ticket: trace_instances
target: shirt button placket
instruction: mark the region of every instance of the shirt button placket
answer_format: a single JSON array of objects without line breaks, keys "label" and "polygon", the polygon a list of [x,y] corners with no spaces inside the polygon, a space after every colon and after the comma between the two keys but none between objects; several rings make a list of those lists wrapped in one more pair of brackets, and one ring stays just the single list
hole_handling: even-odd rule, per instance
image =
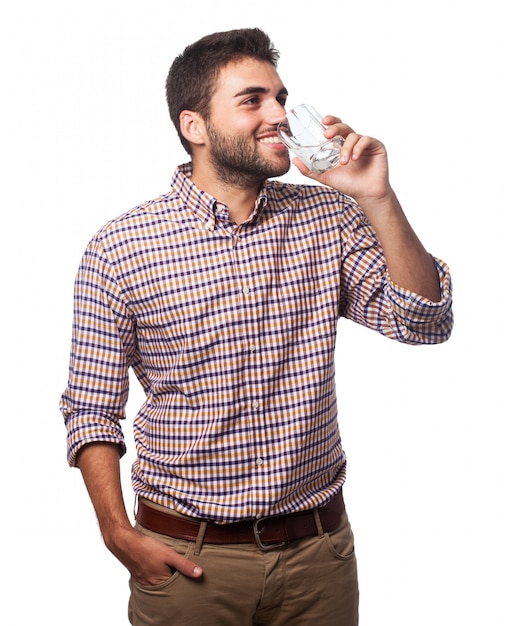
[{"label": "shirt button placket", "polygon": [[[261,303],[256,300],[257,290],[252,284],[251,263],[247,249],[243,244],[247,243],[238,236],[235,243],[237,266],[239,270],[240,288],[244,299],[243,303],[245,312],[243,320],[244,346],[249,367],[245,371],[245,387],[247,395],[251,399],[247,401],[250,410],[253,433],[257,432],[263,421],[263,388],[262,384],[263,378],[261,358],[260,330],[259,325],[260,321],[259,314]],[[254,455],[252,461],[258,470],[262,470],[266,462],[265,456],[262,444],[253,434],[253,451]],[[261,287],[259,294],[263,292]]]}]

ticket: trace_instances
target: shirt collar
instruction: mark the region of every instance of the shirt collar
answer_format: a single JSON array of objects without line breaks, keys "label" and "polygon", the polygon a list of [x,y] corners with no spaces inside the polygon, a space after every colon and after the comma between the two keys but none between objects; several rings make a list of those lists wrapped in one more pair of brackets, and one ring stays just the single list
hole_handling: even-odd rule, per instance
[{"label": "shirt collar", "polygon": [[[204,226],[210,230],[214,230],[217,221],[225,222],[229,220],[227,206],[222,203],[206,192],[197,187],[190,179],[192,172],[192,163],[190,162],[178,166],[175,170],[171,184],[173,190],[183,202],[187,209],[192,211],[197,219],[204,224]],[[263,211],[267,203],[268,198],[267,189],[269,182],[264,184],[260,191],[256,200],[254,208],[247,222],[251,223],[255,222]]]},{"label": "shirt collar", "polygon": [[190,179],[192,172],[192,165],[190,162],[178,166],[174,172],[171,184],[173,192],[177,194],[185,208],[193,212],[196,218],[206,226],[210,230],[214,229],[216,220],[215,211],[216,199],[206,192],[198,188]]}]

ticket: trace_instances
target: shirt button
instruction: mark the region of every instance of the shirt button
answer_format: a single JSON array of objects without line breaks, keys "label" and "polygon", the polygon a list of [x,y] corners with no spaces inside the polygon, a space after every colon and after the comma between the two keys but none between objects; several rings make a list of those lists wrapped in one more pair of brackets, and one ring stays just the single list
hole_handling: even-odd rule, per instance
[{"label": "shirt button", "polygon": [[252,342],[249,346],[250,353],[251,352],[255,352],[256,350],[256,345],[253,343]]},{"label": "shirt button", "polygon": [[259,408],[260,404],[260,402],[256,400],[252,402],[253,409],[254,408],[256,409]]},{"label": "shirt button", "polygon": [[256,459],[256,463],[258,466],[262,466],[264,463],[263,459],[259,457]]},{"label": "shirt button", "polygon": [[244,287],[242,291],[246,295],[250,293],[250,291],[249,287]]}]

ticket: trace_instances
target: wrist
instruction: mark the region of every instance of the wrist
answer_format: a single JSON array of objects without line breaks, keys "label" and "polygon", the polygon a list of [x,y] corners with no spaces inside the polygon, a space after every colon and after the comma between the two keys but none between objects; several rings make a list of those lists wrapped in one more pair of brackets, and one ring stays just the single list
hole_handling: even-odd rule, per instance
[{"label": "wrist", "polygon": [[366,212],[370,210],[378,212],[396,212],[401,210],[401,208],[394,191],[389,185],[387,188],[373,195],[359,195],[354,198],[358,205]]},{"label": "wrist", "polygon": [[126,526],[122,526],[108,529],[102,533],[104,542],[109,551],[113,553],[120,561],[124,562],[125,558],[130,552],[130,547],[134,541],[139,538],[139,534],[130,523]]}]

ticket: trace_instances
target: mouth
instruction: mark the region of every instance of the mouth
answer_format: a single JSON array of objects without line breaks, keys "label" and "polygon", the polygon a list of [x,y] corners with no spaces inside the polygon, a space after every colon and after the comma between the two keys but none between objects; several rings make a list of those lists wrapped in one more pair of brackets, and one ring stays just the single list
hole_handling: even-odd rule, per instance
[{"label": "mouth", "polygon": [[257,140],[261,143],[270,144],[274,144],[281,143],[280,139],[275,135],[276,136],[262,137]]},{"label": "mouth", "polygon": [[257,137],[257,141],[262,144],[267,145],[275,146],[279,149],[287,149],[281,141],[277,133],[275,132],[271,132]]}]

